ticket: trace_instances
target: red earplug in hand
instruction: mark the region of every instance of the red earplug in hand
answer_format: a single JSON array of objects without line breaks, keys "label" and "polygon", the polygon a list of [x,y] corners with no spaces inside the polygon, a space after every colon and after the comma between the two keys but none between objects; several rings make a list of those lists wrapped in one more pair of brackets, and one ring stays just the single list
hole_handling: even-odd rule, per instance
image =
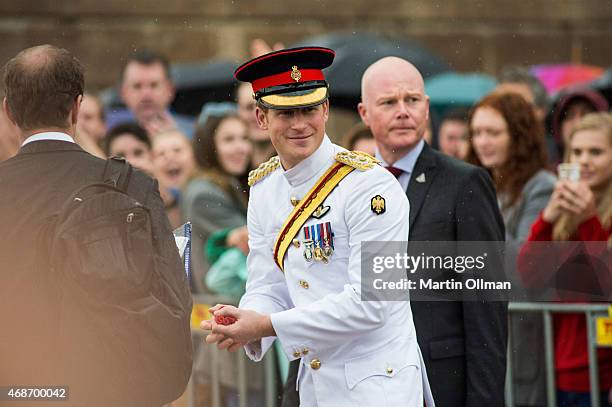
[{"label": "red earplug in hand", "polygon": [[231,316],[224,316],[218,315],[214,317],[216,323],[220,325],[230,325],[236,322],[236,318],[235,318]]}]

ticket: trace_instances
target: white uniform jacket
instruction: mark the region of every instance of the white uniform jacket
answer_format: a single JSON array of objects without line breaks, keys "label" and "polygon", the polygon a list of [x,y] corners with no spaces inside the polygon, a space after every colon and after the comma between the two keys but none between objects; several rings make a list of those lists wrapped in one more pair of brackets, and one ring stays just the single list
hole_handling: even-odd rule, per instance
[{"label": "white uniform jacket", "polygon": [[[280,166],[251,188],[248,216],[249,246],[247,288],[239,306],[269,315],[283,349],[290,360],[302,358],[298,382],[301,407],[423,406],[423,396],[420,361],[411,309],[408,301],[389,302],[361,301],[361,242],[366,241],[406,241],[408,236],[409,202],[399,183],[391,174],[379,165],[366,171],[355,170],[345,177],[323,202],[330,209],[319,219],[310,216],[305,226],[330,222],[334,249],[327,264],[313,259],[309,263],[305,258],[305,232],[303,226],[295,238],[301,244],[291,245],[285,257],[284,274],[274,262],[273,251],[276,237],[293,208],[291,198],[303,198],[318,179],[335,161],[335,154],[345,149],[333,144],[326,135],[321,146],[309,157],[287,172]],[[276,338],[269,337],[245,346],[249,358],[259,361]],[[386,209],[379,215],[371,208],[371,199],[377,195],[384,197]]]}]

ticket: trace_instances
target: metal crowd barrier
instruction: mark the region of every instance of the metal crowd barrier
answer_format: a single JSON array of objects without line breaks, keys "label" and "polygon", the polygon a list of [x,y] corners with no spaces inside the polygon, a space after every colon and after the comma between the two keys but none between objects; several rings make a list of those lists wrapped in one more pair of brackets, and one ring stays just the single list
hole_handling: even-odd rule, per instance
[{"label": "metal crowd barrier", "polygon": [[[591,386],[591,407],[600,407],[600,398],[597,353],[597,345],[595,331],[595,317],[608,315],[609,304],[572,304],[550,303],[511,303],[509,305],[509,313],[540,313],[543,319],[544,329],[547,406],[552,407],[557,407],[555,378],[553,328],[552,313],[584,313],[587,324],[587,335],[589,366],[589,374]],[[212,356],[209,361],[203,361],[211,366],[210,372],[211,402],[210,407],[222,407],[221,396],[220,371],[216,368],[221,351],[214,346],[200,344],[194,357],[195,362],[205,346],[209,346],[209,351]],[[276,381],[276,363],[273,352],[268,352],[263,360],[265,373],[264,384],[265,407],[277,407],[278,403]],[[246,356],[243,352],[237,351],[237,370],[236,385],[239,407],[248,407],[248,391],[246,369]],[[514,407],[513,366],[511,351],[512,347],[512,325],[509,317],[508,334],[508,347],[506,392],[506,406]],[[232,300],[219,296],[202,294],[194,296],[194,303],[208,304],[213,305],[219,303],[231,304]],[[196,405],[194,379],[193,374],[186,389],[187,407],[201,407]],[[207,333],[197,328],[192,330],[194,341],[203,341]]]},{"label": "metal crowd barrier", "polygon": [[[543,318],[544,332],[547,405],[551,407],[557,407],[555,377],[554,354],[554,339],[552,313],[584,313],[586,319],[590,385],[591,407],[600,407],[600,397],[597,352],[597,344],[595,330],[595,317],[608,315],[609,304],[575,304],[553,303],[511,303],[509,305],[509,314],[516,313],[541,313]],[[508,350],[506,384],[506,406],[514,407],[513,368],[511,349],[512,330],[511,320],[509,317],[508,334]]]},{"label": "metal crowd barrier", "polygon": [[[210,375],[211,403],[200,406],[196,406],[196,387],[194,381],[194,373],[190,378],[186,393],[187,407],[225,407],[221,401],[221,395],[220,370],[216,368],[218,365],[219,356],[222,351],[213,346],[202,343],[196,349],[194,356],[194,364],[201,362],[208,364],[212,369],[208,369]],[[260,363],[264,363],[264,397],[265,407],[277,407],[277,397],[276,374],[277,370],[275,357],[271,348]],[[249,407],[249,393],[247,384],[246,363],[247,357],[243,351],[236,351],[237,365],[236,389],[238,394],[238,407]],[[219,303],[236,305],[232,300],[221,296],[205,294],[198,294],[193,296],[194,303],[215,305]],[[192,328],[192,336],[195,341],[203,342],[207,333],[198,328]],[[208,347],[208,352],[212,357],[208,360],[202,360],[201,355],[204,351],[204,347]]]}]

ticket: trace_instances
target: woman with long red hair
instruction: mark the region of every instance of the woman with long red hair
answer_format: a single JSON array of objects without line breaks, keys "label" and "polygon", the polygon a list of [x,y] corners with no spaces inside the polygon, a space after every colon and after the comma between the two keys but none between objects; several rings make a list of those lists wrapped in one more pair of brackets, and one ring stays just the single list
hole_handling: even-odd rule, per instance
[{"label": "woman with long red hair", "polygon": [[[507,257],[512,253],[517,254],[520,247],[527,237],[531,225],[545,206],[552,192],[555,181],[554,175],[546,170],[547,158],[544,130],[531,105],[520,94],[507,92],[493,92],[478,102],[472,110],[469,120],[470,150],[467,159],[470,163],[481,166],[488,170],[495,183],[498,201],[503,218],[506,231]],[[514,398],[517,405],[528,406],[536,406],[545,404],[545,372],[543,356],[543,328],[541,319],[534,315],[516,314],[511,316],[511,339],[512,347],[510,355],[513,365]],[[508,273],[507,277],[514,287],[518,287],[520,279],[516,273]],[[506,270],[514,270],[514,265],[507,265]]]}]

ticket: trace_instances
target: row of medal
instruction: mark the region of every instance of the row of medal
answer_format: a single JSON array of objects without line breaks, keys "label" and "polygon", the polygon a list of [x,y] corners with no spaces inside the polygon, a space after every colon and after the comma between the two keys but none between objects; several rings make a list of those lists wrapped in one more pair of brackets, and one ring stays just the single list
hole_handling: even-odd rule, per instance
[{"label": "row of medal", "polygon": [[334,250],[333,239],[333,235],[330,222],[327,222],[303,227],[304,237],[303,243],[304,245],[304,251],[303,255],[306,261],[311,262],[314,260],[327,264]]}]

